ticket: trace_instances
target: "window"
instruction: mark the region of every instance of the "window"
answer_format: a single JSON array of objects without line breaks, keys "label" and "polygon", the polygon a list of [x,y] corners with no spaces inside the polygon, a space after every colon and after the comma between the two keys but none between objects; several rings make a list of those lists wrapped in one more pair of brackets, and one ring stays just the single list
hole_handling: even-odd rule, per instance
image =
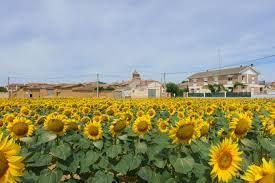
[{"label": "window", "polygon": [[245,77],[246,76],[242,76],[242,81],[244,81]]},{"label": "window", "polygon": [[208,85],[208,78],[204,78],[204,85]]},{"label": "window", "polygon": [[53,94],[53,90],[47,90],[48,96],[52,96]]},{"label": "window", "polygon": [[232,81],[232,77],[228,77],[228,81]]}]

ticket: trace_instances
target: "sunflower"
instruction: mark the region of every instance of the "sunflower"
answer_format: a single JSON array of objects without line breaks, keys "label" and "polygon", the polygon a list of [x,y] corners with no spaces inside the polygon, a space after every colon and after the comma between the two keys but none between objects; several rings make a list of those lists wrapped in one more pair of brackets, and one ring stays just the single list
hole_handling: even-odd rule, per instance
[{"label": "sunflower", "polygon": [[29,115],[30,112],[28,108],[27,107],[23,107],[19,110],[21,111],[19,112],[25,116]]},{"label": "sunflower", "polygon": [[176,108],[174,107],[170,107],[168,111],[170,115],[171,116],[175,114],[176,110]]},{"label": "sunflower", "polygon": [[176,123],[176,127],[172,127],[169,132],[169,136],[172,140],[172,143],[181,144],[190,144],[192,139],[195,139],[200,137],[200,129],[195,119],[187,118],[184,119]]},{"label": "sunflower", "polygon": [[144,116],[137,118],[133,125],[133,132],[140,136],[144,136],[147,132],[148,133],[151,128],[152,128],[151,121],[150,117],[146,115],[147,116]]},{"label": "sunflower", "polygon": [[62,115],[48,115],[44,123],[44,128],[49,131],[50,131],[58,135],[62,135],[66,132],[67,128],[66,121],[66,116]]},{"label": "sunflower", "polygon": [[275,115],[270,115],[270,117],[268,118],[263,118],[263,116],[261,120],[262,122],[266,132],[271,135],[275,135]]},{"label": "sunflower", "polygon": [[211,173],[212,178],[215,179],[217,176],[219,182],[228,182],[234,177],[235,177],[240,169],[240,164],[242,159],[240,155],[243,153],[239,151],[238,144],[234,143],[231,139],[224,139],[222,142],[217,145],[211,147],[210,152],[210,158],[209,164],[213,167]]},{"label": "sunflower", "polygon": [[91,119],[87,116],[83,116],[85,117],[82,117],[80,121],[83,123],[88,123]]},{"label": "sunflower", "polygon": [[140,110],[139,111],[138,110],[136,114],[137,116],[138,117],[142,117],[144,114],[144,112]]},{"label": "sunflower", "polygon": [[9,132],[9,133],[13,138],[18,139],[24,137],[28,137],[32,135],[34,130],[34,126],[31,121],[25,118],[19,117],[18,117],[14,119],[13,122],[8,124],[7,128]]},{"label": "sunflower", "polygon": [[249,166],[244,176],[242,176],[242,179],[250,183],[274,183],[275,181],[275,166],[270,158],[269,162],[267,162],[264,158],[262,159],[263,163],[262,166],[252,165]]},{"label": "sunflower", "polygon": [[151,119],[155,117],[156,113],[156,111],[152,108],[150,108],[147,112],[147,113]]},{"label": "sunflower", "polygon": [[22,163],[23,161],[23,157],[19,156],[18,155],[20,151],[20,146],[14,143],[15,142],[7,137],[4,138],[2,133],[0,131],[0,182],[3,183],[10,183],[19,182],[19,177],[23,175],[24,164]]},{"label": "sunflower", "polygon": [[183,119],[184,117],[185,116],[183,111],[178,111],[177,116],[179,119]]},{"label": "sunflower", "polygon": [[166,121],[162,119],[159,119],[157,123],[158,129],[161,133],[165,133],[168,132],[169,128],[169,123]]},{"label": "sunflower", "polygon": [[13,121],[15,117],[13,114],[5,114],[4,117],[4,122],[9,122],[7,123],[12,122],[13,122]]},{"label": "sunflower", "polygon": [[209,126],[210,126],[208,122],[204,122],[200,124],[201,126],[200,130],[201,134],[201,136],[207,136],[209,131]]},{"label": "sunflower", "polygon": [[92,119],[92,121],[100,123],[101,121],[101,116],[94,116]]},{"label": "sunflower", "polygon": [[103,122],[108,122],[110,118],[109,117],[107,114],[102,114],[100,117],[100,121]]},{"label": "sunflower", "polygon": [[102,138],[103,134],[102,127],[100,123],[98,122],[92,121],[94,122],[91,122],[87,123],[87,124],[84,128],[84,135],[88,138],[95,141],[96,140],[98,140]]},{"label": "sunflower", "polygon": [[84,107],[82,108],[82,112],[84,115],[88,115],[90,112],[90,108],[88,107]]},{"label": "sunflower", "polygon": [[39,125],[44,123],[46,119],[46,117],[45,116],[41,116],[36,120],[36,124]]},{"label": "sunflower", "polygon": [[80,130],[80,125],[78,125],[77,121],[74,119],[69,119],[71,120],[67,120],[66,124],[67,126],[67,130],[78,131]]},{"label": "sunflower", "polygon": [[117,119],[119,120],[116,120],[113,122],[112,123],[110,127],[109,126],[109,130],[110,134],[114,137],[117,136],[127,127],[129,123],[125,120],[121,119]]},{"label": "sunflower", "polygon": [[232,138],[243,138],[251,128],[252,126],[252,121],[250,117],[246,114],[244,113],[240,113],[239,115],[230,122],[229,126]]}]

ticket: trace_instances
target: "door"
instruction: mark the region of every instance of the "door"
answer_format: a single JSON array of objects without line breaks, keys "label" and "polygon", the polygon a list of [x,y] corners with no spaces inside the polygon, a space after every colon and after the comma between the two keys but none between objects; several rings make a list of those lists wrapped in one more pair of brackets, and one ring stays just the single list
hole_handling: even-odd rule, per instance
[{"label": "door", "polygon": [[148,97],[151,98],[156,98],[156,89],[148,89]]}]

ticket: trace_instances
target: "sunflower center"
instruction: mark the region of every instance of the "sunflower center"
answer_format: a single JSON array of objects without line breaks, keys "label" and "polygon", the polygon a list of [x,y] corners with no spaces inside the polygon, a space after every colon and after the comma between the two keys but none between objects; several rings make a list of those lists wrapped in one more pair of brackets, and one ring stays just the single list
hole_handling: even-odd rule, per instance
[{"label": "sunflower center", "polygon": [[222,154],[218,160],[218,164],[220,169],[224,170],[228,168],[228,166],[229,168],[232,162],[232,157],[230,153],[226,152]]},{"label": "sunflower center", "polygon": [[0,127],[4,126],[3,125],[3,122],[1,120],[0,122]]},{"label": "sunflower center", "polygon": [[99,131],[97,127],[95,126],[91,126],[88,130],[89,134],[92,136],[97,136],[99,133]]},{"label": "sunflower center", "polygon": [[192,138],[194,131],[194,127],[191,125],[186,125],[181,127],[180,127],[176,133],[176,135],[178,138],[183,140],[190,139]]},{"label": "sunflower center", "polygon": [[117,121],[114,125],[114,131],[117,132],[117,133],[122,131],[126,126],[126,125],[125,121],[121,120],[119,121]]},{"label": "sunflower center", "polygon": [[236,124],[235,133],[237,135],[242,135],[246,133],[249,129],[249,122],[245,119],[240,119],[237,125]]},{"label": "sunflower center", "polygon": [[28,125],[26,123],[20,122],[22,123],[18,123],[14,124],[14,125],[12,129],[13,132],[18,136],[23,136],[27,134],[28,130]]},{"label": "sunflower center", "polygon": [[166,124],[163,122],[161,123],[160,124],[160,128],[163,130],[167,129],[166,128]]},{"label": "sunflower center", "polygon": [[8,162],[3,153],[0,151],[0,178],[5,174],[8,169],[9,165],[8,167]]},{"label": "sunflower center", "polygon": [[271,175],[273,174],[270,174],[266,175],[261,179],[256,182],[258,183],[270,183],[275,181],[275,176]]},{"label": "sunflower center", "polygon": [[207,112],[209,113],[213,110],[211,108],[207,108]]},{"label": "sunflower center", "polygon": [[206,136],[208,133],[208,127],[207,126],[203,126],[201,129],[201,136]]},{"label": "sunflower center", "polygon": [[52,119],[54,120],[50,120],[48,124],[49,131],[50,130],[54,132],[61,132],[64,128],[64,124],[61,120],[57,119]]},{"label": "sunflower center", "polygon": [[152,116],[154,115],[154,112],[153,111],[149,111],[149,115]]},{"label": "sunflower center", "polygon": [[147,130],[149,126],[148,123],[149,122],[144,121],[140,121],[140,123],[138,123],[137,127],[138,131],[139,131],[143,132]]}]

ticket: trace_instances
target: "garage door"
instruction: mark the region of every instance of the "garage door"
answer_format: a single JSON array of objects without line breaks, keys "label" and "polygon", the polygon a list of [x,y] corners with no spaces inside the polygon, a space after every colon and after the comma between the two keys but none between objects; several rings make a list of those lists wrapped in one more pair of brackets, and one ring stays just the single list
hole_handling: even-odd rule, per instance
[{"label": "garage door", "polygon": [[156,89],[148,89],[148,97],[151,98],[156,98]]}]

